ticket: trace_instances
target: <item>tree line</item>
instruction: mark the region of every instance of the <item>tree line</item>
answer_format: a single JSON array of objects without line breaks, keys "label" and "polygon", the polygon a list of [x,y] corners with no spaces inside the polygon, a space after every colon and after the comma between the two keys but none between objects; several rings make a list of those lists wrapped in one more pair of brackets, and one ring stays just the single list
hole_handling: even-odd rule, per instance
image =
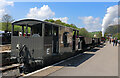
[{"label": "tree line", "polygon": [[111,25],[113,26],[109,26],[106,30],[105,34],[111,34],[113,36],[111,37],[118,38],[120,41],[120,25]]},{"label": "tree line", "polygon": [[[99,39],[101,36],[102,36],[100,31],[98,32],[89,32],[84,28],[79,28],[75,25],[73,24],[69,24],[65,23],[60,20],[47,19],[43,21],[54,23],[57,24],[64,26],[69,27],[76,29],[80,31],[79,34],[81,36],[90,37],[94,37],[95,33]],[[12,28],[11,22],[12,22],[15,20],[11,17],[13,16],[11,16],[7,14],[2,17],[2,21],[0,25],[2,25],[2,29],[0,29],[1,30],[7,32],[11,32],[11,26]],[[14,30],[17,31],[21,31],[22,29],[22,27],[18,26],[15,25],[15,26]],[[30,32],[30,28],[28,28],[28,32]]]}]

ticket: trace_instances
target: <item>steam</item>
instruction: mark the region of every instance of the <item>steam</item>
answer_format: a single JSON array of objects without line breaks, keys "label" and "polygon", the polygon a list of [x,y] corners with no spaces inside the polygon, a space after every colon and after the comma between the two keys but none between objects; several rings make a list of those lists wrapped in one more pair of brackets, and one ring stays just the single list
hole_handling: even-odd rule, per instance
[{"label": "steam", "polygon": [[105,32],[107,27],[112,24],[115,19],[118,18],[118,12],[119,10],[120,11],[119,9],[118,11],[118,8],[120,9],[119,6],[120,8],[120,6],[116,5],[112,6],[108,8],[107,7],[107,12],[104,17],[103,19],[102,26],[102,36],[104,37]]}]

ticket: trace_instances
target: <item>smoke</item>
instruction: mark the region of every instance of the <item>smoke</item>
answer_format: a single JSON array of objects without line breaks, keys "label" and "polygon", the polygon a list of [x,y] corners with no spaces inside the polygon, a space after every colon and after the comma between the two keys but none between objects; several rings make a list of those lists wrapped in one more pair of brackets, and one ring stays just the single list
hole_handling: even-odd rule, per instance
[{"label": "smoke", "polygon": [[[113,25],[113,21],[114,22],[117,17],[118,19],[118,11],[120,11],[120,7],[119,9],[120,6],[119,5],[116,5],[112,6],[108,8],[107,7],[107,12],[104,17],[103,19],[102,26],[102,34],[103,38],[106,30],[106,29],[109,25]],[[117,20],[117,22],[118,22],[118,21]]]}]

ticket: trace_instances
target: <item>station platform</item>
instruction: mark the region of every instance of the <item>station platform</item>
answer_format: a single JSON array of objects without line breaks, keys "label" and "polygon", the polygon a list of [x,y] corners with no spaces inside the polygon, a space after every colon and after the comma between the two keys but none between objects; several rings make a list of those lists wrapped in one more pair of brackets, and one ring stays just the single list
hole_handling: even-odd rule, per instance
[{"label": "station platform", "polygon": [[112,44],[106,43],[106,44],[99,46],[96,47],[90,50],[85,52],[82,54],[80,54],[70,59],[66,60],[54,65],[50,66],[49,66],[45,68],[29,74],[30,75],[26,75],[25,77],[30,76],[28,77],[37,76],[37,77],[44,76],[118,76],[118,46],[112,46]]}]

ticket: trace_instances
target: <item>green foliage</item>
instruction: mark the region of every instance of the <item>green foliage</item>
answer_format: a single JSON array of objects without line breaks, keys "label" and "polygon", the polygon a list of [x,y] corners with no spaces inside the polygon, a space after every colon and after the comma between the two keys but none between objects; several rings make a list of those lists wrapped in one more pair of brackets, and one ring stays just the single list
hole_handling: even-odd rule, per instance
[{"label": "green foliage", "polygon": [[0,23],[0,30],[2,30],[2,23]]},{"label": "green foliage", "polygon": [[112,36],[120,40],[120,33],[117,33]]},{"label": "green foliage", "polygon": [[[20,26],[16,26],[15,24],[14,29],[16,31],[21,31],[21,27]],[[6,29],[6,25],[5,27],[6,23],[1,23],[2,27],[2,29],[0,30],[5,31]],[[10,22],[8,26],[8,31],[11,31],[12,26]]]},{"label": "green foliage", "polygon": [[85,28],[81,28],[81,29],[76,27],[76,25],[72,24],[68,24],[61,21],[62,20],[58,20],[48,19],[50,20],[47,19],[45,20],[43,21],[45,21],[57,24],[62,25],[68,27],[70,27],[75,29],[80,30],[79,35],[87,37],[93,37],[91,33],[88,32]]},{"label": "green foliage", "polygon": [[77,29],[77,27],[73,24],[67,24],[61,21],[62,20],[58,20],[48,19],[50,20],[47,19],[45,20],[44,21],[53,23],[61,25],[68,27],[71,27]]},{"label": "green foliage", "polygon": [[3,22],[2,26],[5,26],[2,28],[6,31],[10,31],[11,30],[10,27],[12,21],[14,21],[14,20],[10,15],[6,14],[2,17],[2,22]]},{"label": "green foliage", "polygon": [[105,35],[110,34],[112,34],[112,37],[118,37],[116,38],[120,39],[120,31],[119,33],[120,29],[120,25],[112,25],[114,26],[109,26],[106,30]]},{"label": "green foliage", "polygon": [[94,37],[95,34],[97,38],[101,38],[102,36],[102,32],[101,31],[97,31],[95,32],[91,32],[91,36]]},{"label": "green foliage", "polygon": [[54,20],[52,19],[47,20],[49,19],[47,19],[43,21],[54,23]]},{"label": "green foliage", "polygon": [[62,22],[61,20],[58,20],[54,21],[54,23],[59,24],[60,24],[61,26]]},{"label": "green foliage", "polygon": [[[18,31],[21,32],[22,31],[22,27],[20,26],[15,25],[14,27],[14,31]],[[4,23],[0,23],[0,30],[5,31],[6,29],[6,25],[5,27],[6,24]],[[8,26],[8,31],[12,32],[11,31],[12,26],[10,22]],[[30,28],[28,26],[28,33],[30,33]],[[25,26],[24,29],[24,33],[26,29],[26,28]]]},{"label": "green foliage", "polygon": [[105,33],[112,34],[113,35],[119,32],[120,30],[120,25],[112,25],[114,26],[110,26],[107,28]]},{"label": "green foliage", "polygon": [[118,32],[117,37],[120,41],[120,33],[119,34]]},{"label": "green foliage", "polygon": [[[3,31],[7,30],[7,28],[6,23],[2,22],[4,23],[1,23],[1,27]],[[12,24],[8,23],[8,31],[11,31],[11,25]]]},{"label": "green foliage", "polygon": [[91,37],[92,37],[91,33],[90,33],[84,28],[80,28],[82,29],[78,29],[80,30],[79,33],[80,36]]}]

